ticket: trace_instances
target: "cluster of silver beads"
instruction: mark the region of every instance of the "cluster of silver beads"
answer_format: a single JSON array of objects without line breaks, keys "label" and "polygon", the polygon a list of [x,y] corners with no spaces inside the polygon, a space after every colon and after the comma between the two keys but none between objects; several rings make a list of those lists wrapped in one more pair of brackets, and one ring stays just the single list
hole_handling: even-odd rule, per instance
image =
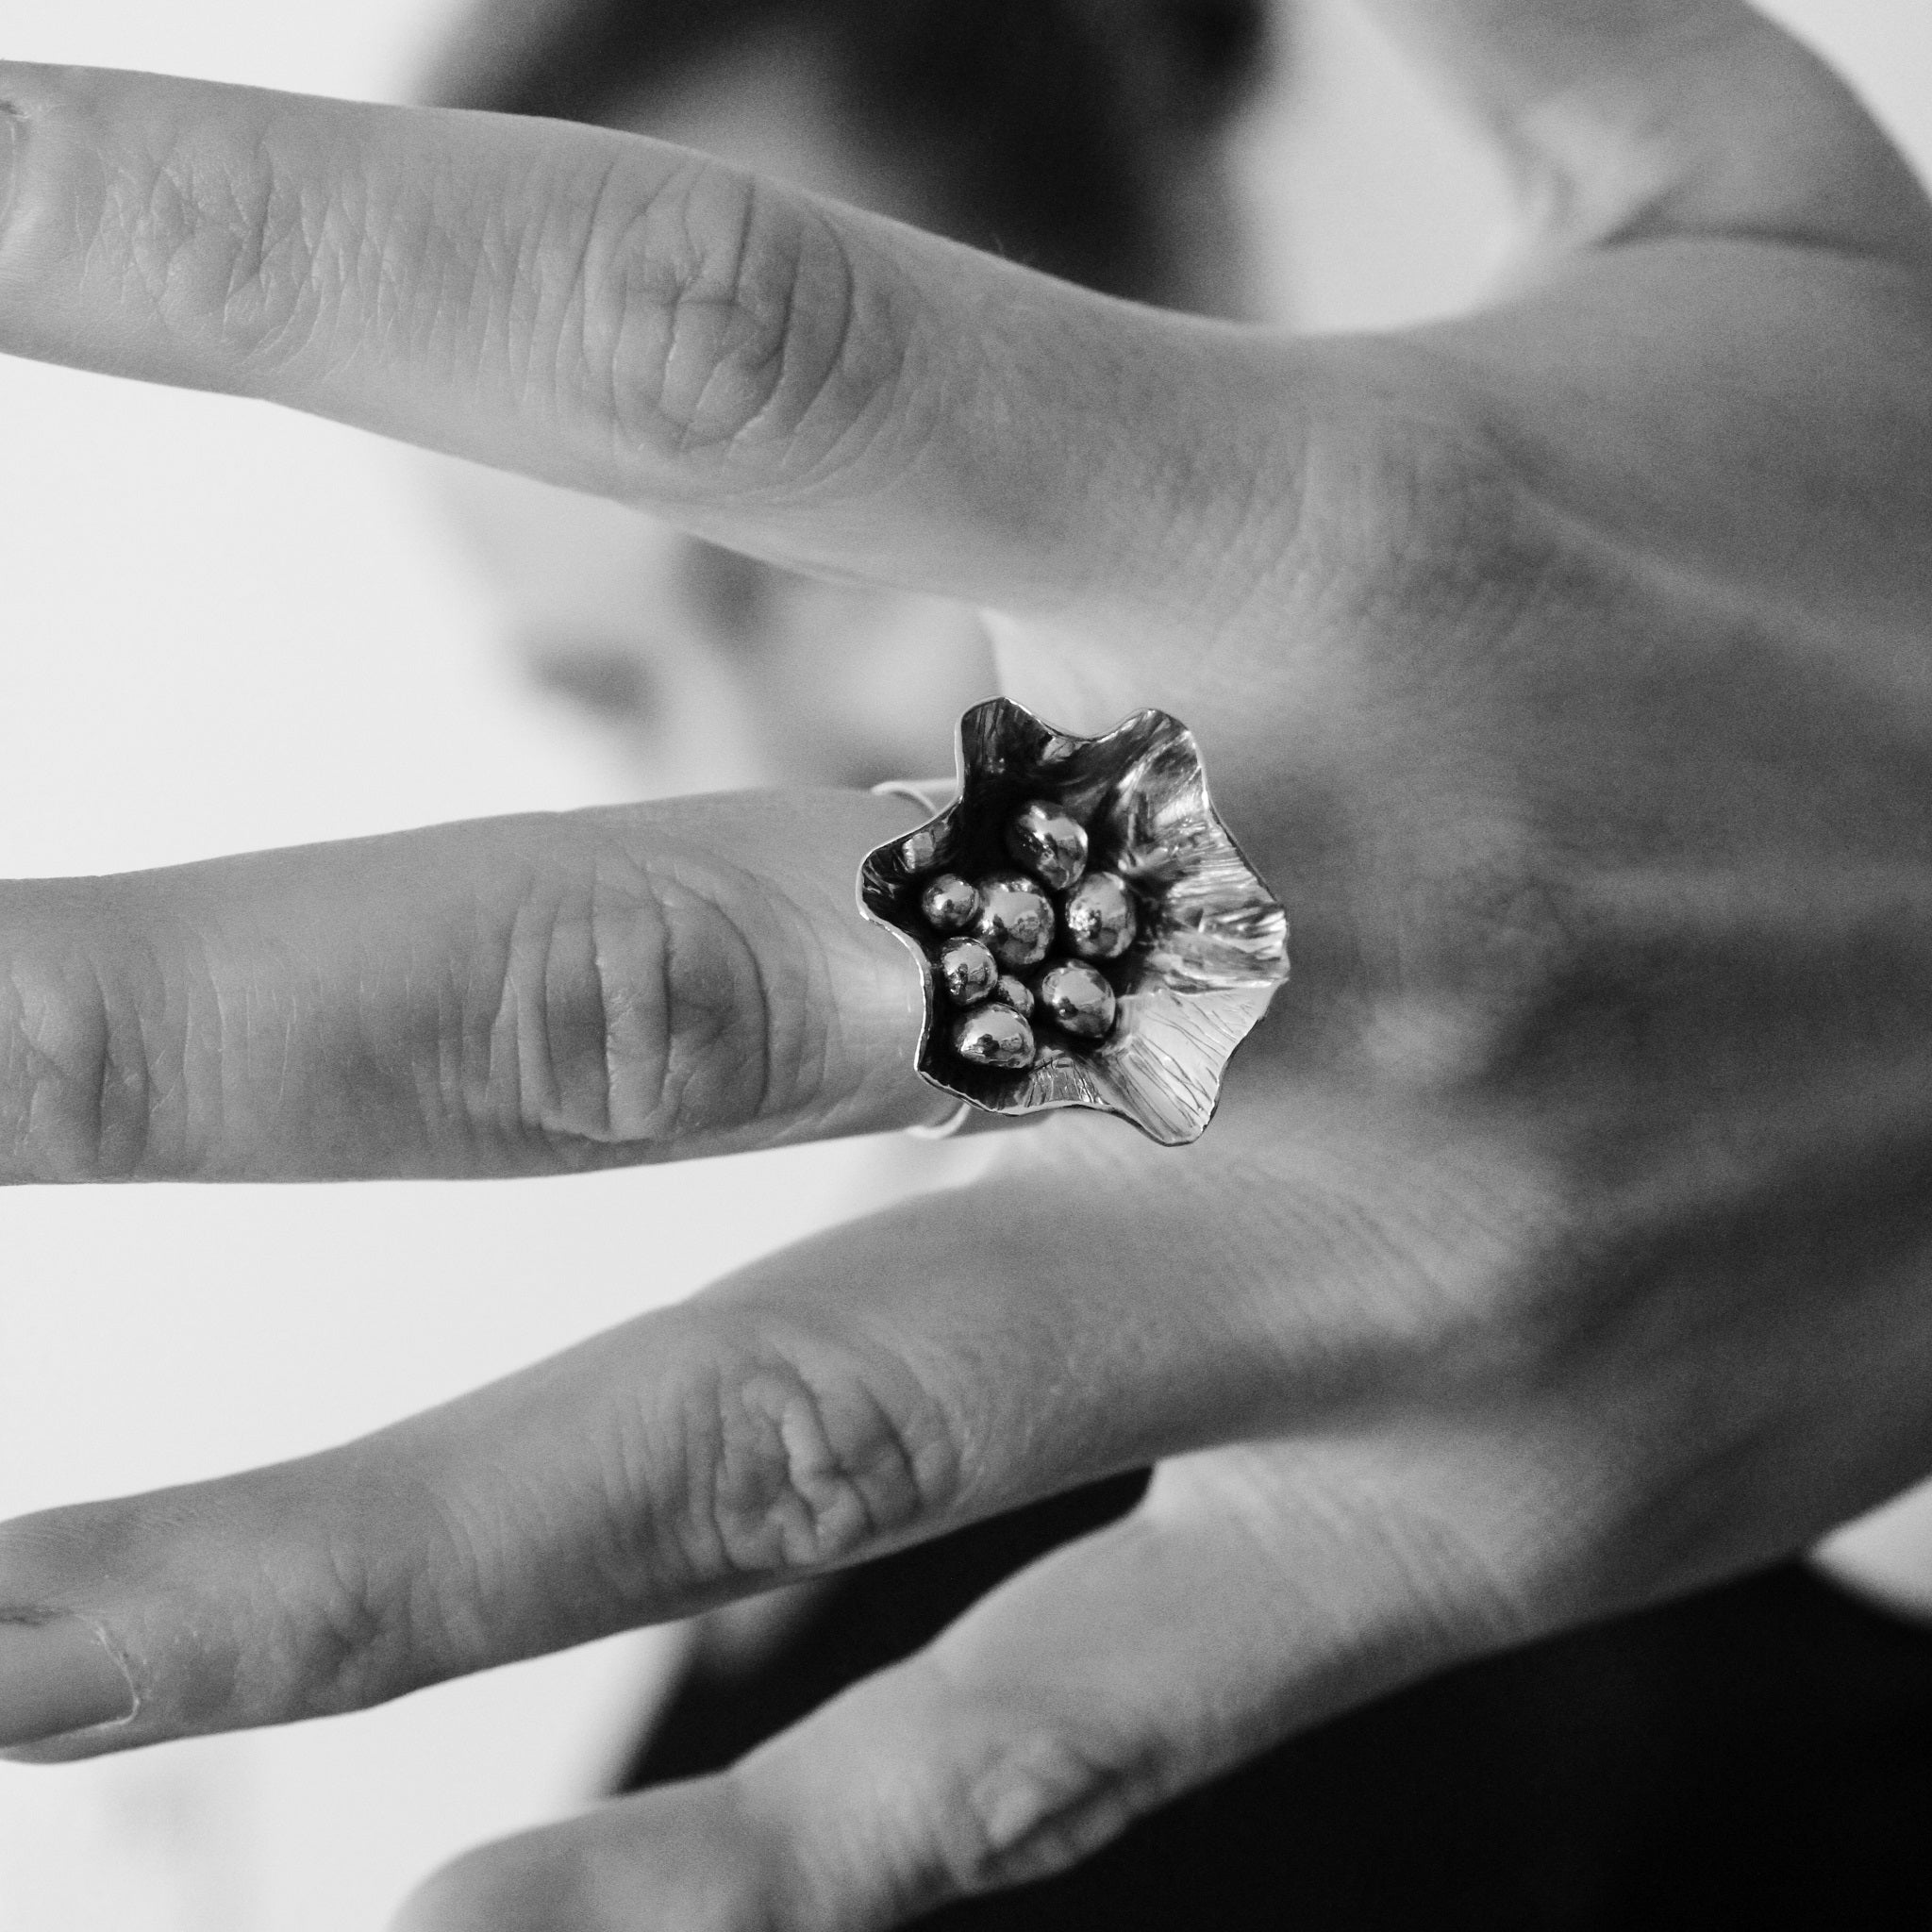
[{"label": "cluster of silver beads", "polygon": [[1041,1050],[1036,1029],[1048,1024],[1071,1039],[1091,1044],[1107,1039],[1116,1023],[1116,992],[1094,962],[1117,960],[1131,947],[1139,926],[1132,894],[1115,873],[1088,871],[1088,836],[1083,826],[1059,806],[1039,799],[1025,804],[1005,827],[1004,845],[1014,865],[972,882],[951,872],[933,878],[921,892],[921,911],[934,931],[942,936],[937,966],[948,1002],[958,1010],[945,1035],[958,1057],[978,1065],[1012,1072],[1031,1066]]}]

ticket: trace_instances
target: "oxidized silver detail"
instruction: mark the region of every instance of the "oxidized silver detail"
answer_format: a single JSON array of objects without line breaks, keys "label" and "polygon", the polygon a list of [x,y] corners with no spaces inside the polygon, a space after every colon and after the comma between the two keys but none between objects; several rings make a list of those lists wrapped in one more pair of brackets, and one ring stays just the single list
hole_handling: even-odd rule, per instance
[{"label": "oxidized silver detail", "polygon": [[[1200,1137],[1213,1114],[1225,1064],[1288,975],[1286,915],[1213,810],[1193,736],[1167,713],[1144,710],[1099,739],[1058,734],[1010,700],[995,699],[967,711],[960,724],[958,796],[925,824],[875,849],[861,865],[858,891],[865,914],[899,934],[924,966],[926,995],[916,1065],[927,1082],[985,1110],[1013,1117],[1065,1107],[1091,1107],[1130,1120],[1159,1143],[1181,1144]],[[1105,1036],[1087,1041],[1043,1020],[1029,1062],[1005,1066],[962,1054],[953,1039],[967,1021],[1019,1008],[1002,988],[958,1019],[940,973],[941,949],[955,945],[926,919],[920,899],[941,872],[979,883],[1011,871],[1008,837],[1018,816],[1035,804],[1057,808],[1086,831],[1090,872],[1114,874],[1126,892],[1135,928],[1119,955],[1087,961],[1114,992],[1116,1014]]]},{"label": "oxidized silver detail", "polygon": [[1003,974],[999,979],[993,996],[1011,1008],[1023,1017],[1031,1019],[1035,1006],[1035,995],[1025,982],[1016,974]]}]

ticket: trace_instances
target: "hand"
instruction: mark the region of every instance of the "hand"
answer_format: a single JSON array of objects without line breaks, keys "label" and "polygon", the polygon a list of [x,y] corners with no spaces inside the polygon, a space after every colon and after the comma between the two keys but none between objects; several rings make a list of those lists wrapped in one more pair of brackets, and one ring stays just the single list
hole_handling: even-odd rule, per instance
[{"label": "hand", "polygon": [[[1135,1814],[1317,1718],[1445,1663],[1774,1558],[1932,1467],[1927,993],[1932,991],[1932,218],[1901,165],[1828,74],[1729,0],[1379,0],[1507,147],[1524,179],[1524,254],[1509,293],[1482,317],[1385,338],[1303,341],[1123,307],[637,140],[590,130],[337,106],[121,76],[0,69],[21,119],[0,247],[0,346],[263,397],[621,497],[766,557],[973,599],[998,613],[1013,693],[1077,730],[1153,702],[1196,727],[1226,816],[1297,919],[1297,975],[1200,1147],[1175,1155],[1088,1118],[1009,1135],[987,1181],[833,1233],[511,1380],[328,1456],[179,1491],[36,1516],[0,1533],[0,1605],[81,1621],[1,1635],[0,1707],[58,1729],[18,1659],[83,1657],[99,1631],[140,1692],[132,1721],[33,1747],[50,1758],[336,1709],[846,1563],[1143,1459],[1161,1464],[1141,1509],[1012,1580],[921,1656],[837,1701],[736,1768],[472,1855],[407,1908],[408,1932],[588,1932],[649,1924],[868,1927],[1077,1858]],[[5,1101],[14,1176],[513,1172],[876,1127],[917,1116],[905,965],[844,911],[842,876],[892,808],[829,796],[809,807],[727,801],[440,833],[101,884],[8,889]]]}]

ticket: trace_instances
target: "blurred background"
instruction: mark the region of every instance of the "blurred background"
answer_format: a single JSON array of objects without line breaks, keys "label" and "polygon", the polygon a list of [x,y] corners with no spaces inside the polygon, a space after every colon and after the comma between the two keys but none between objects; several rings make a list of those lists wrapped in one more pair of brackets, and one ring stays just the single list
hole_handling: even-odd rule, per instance
[{"label": "blurred background", "polygon": [[[481,814],[610,802],[637,789],[604,735],[525,681],[437,507],[425,459],[291,414],[0,361],[0,605],[8,724],[0,774],[0,876],[107,872]],[[852,1144],[672,1170],[539,1183],[9,1192],[0,1203],[0,1517],[92,1494],[152,1488],[310,1450],[425,1405],[658,1303],[876,1194],[874,1151]],[[0,1765],[0,1927],[14,1932],[343,1932],[378,1925],[416,1876],[464,1845],[583,1804],[608,1781],[678,1639],[648,1632],[425,1693],[373,1713],[47,1773]],[[1256,217],[1276,244],[1266,265],[1268,305],[1308,328],[1371,327],[1465,307],[1497,258],[1500,181],[1345,0],[1306,0],[1293,76],[1241,131],[1239,158]],[[453,0],[337,0],[327,8],[268,8],[244,0],[7,0],[6,57],[150,69],[316,92],[404,99],[454,15]],[[1778,0],[1770,8],[1836,59],[1924,169],[1932,168],[1932,11],[1919,0]],[[1845,1560],[1902,1597],[1919,1510],[1853,1539]]]}]

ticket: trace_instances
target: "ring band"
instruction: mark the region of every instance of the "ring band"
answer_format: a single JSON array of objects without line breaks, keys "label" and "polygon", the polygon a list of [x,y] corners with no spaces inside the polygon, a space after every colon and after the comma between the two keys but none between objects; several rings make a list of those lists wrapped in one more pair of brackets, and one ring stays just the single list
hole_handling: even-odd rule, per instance
[{"label": "ring band", "polygon": [[939,1122],[916,1124],[902,1130],[908,1137],[924,1141],[937,1141],[951,1139],[958,1134],[975,1111],[974,1104],[962,1099],[954,1110]]},{"label": "ring band", "polygon": [[958,785],[955,779],[946,777],[922,780],[891,779],[874,785],[871,790],[873,795],[900,797],[917,806],[927,814],[928,819],[937,818],[957,794]]}]

